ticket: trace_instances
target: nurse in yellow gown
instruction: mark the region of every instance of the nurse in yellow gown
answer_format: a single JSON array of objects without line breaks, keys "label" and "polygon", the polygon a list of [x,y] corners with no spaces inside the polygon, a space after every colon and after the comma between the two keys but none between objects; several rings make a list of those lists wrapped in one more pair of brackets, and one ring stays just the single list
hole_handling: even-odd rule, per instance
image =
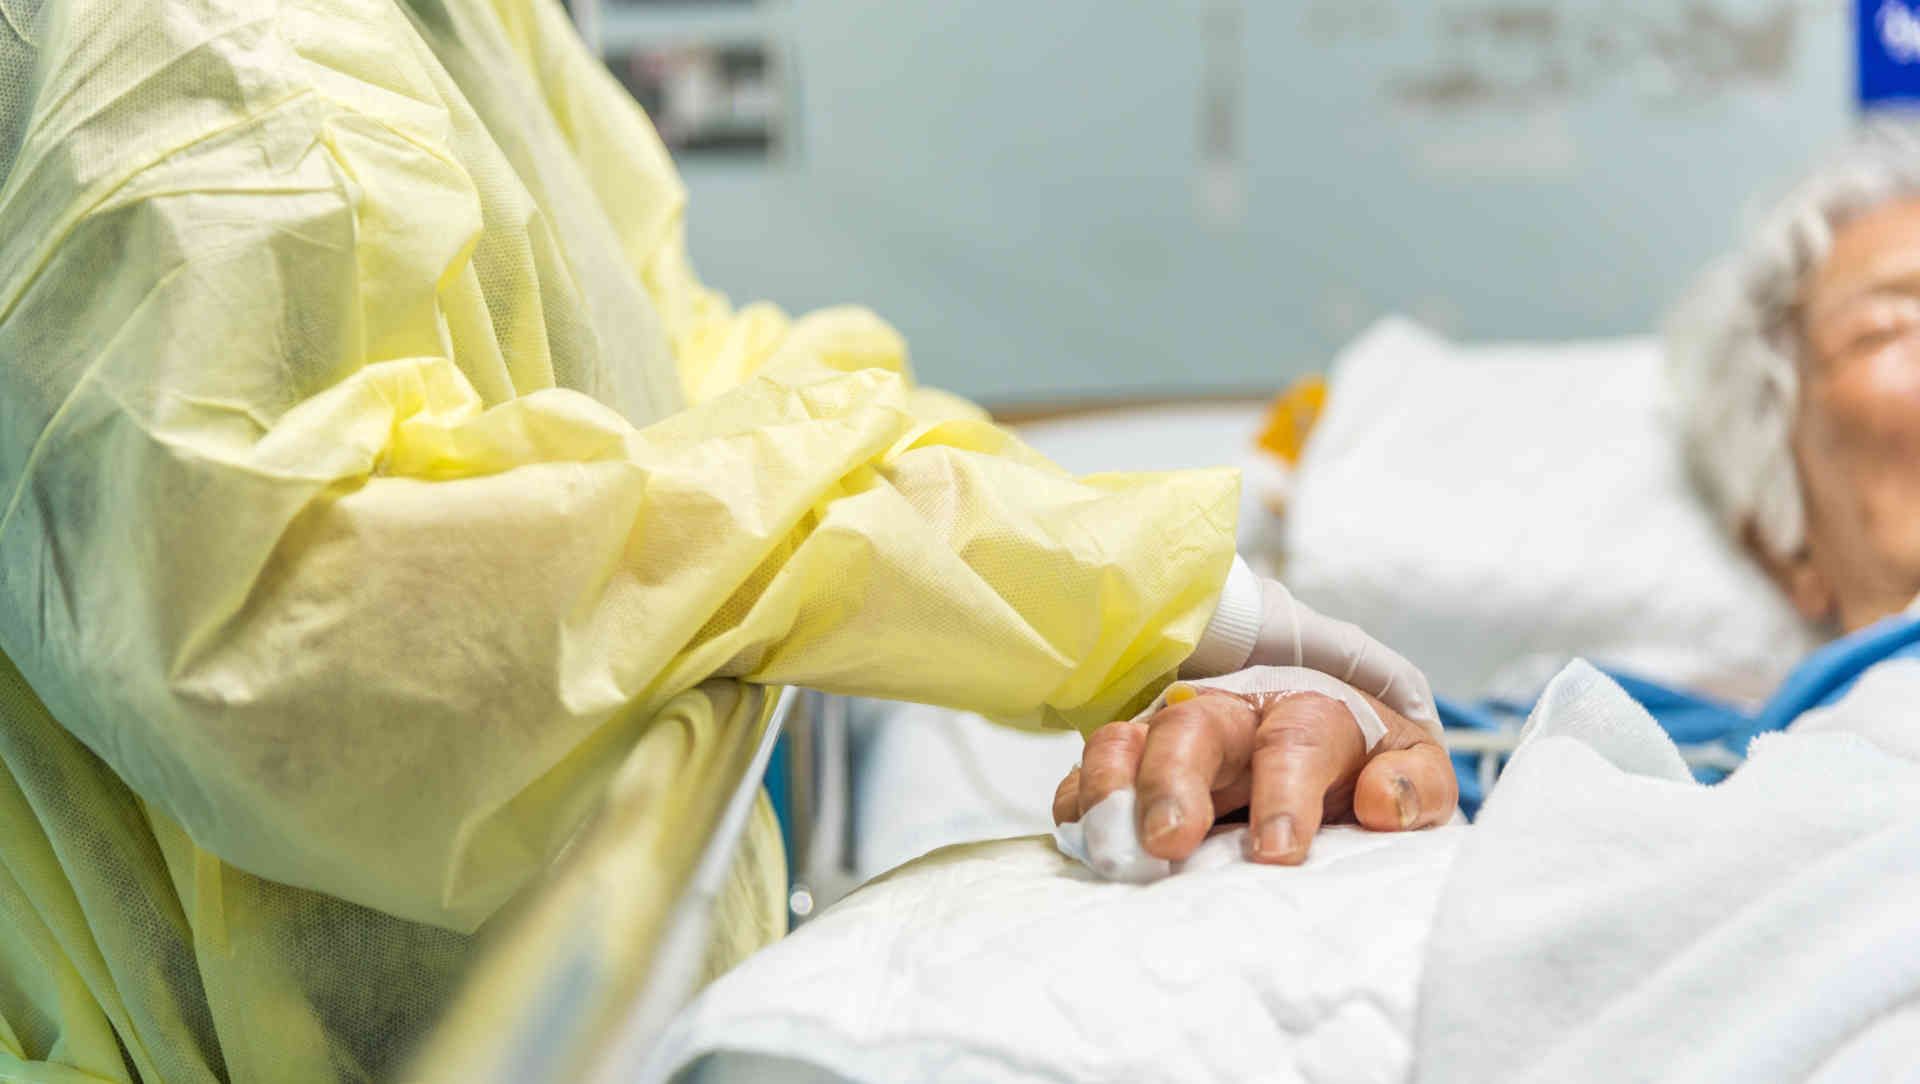
[{"label": "nurse in yellow gown", "polygon": [[[663,710],[718,678],[934,702],[1037,725],[1079,727],[1127,715],[1195,650],[1231,565],[1237,481],[1229,471],[1071,479],[960,402],[912,387],[899,335],[856,308],[791,319],[765,304],[737,311],[695,279],[683,255],[682,188],[653,130],[545,0],[0,0],[0,1081],[350,1081],[387,1075],[445,1001],[483,924],[553,861]],[[780,931],[779,857],[758,819],[756,897],[721,932],[739,953]]]}]

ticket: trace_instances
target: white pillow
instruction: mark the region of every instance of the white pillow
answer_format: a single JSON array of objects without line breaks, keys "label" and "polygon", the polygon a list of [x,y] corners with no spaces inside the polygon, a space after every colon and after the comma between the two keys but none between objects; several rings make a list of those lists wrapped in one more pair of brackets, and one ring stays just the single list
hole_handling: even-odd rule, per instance
[{"label": "white pillow", "polygon": [[1286,583],[1311,605],[1361,625],[1426,669],[1438,693],[1457,696],[1530,692],[1571,655],[1652,678],[1741,699],[1761,698],[1816,641],[1779,592],[1716,524],[1690,486],[1675,435],[1663,417],[1663,362],[1655,339],[1460,347],[1396,317],[1377,324],[1348,348],[1334,364],[1328,408],[1305,451],[1286,528]]},{"label": "white pillow", "polygon": [[1171,1084],[1338,1081],[1391,1084],[1408,1076],[1416,995],[1428,936],[1448,870],[1469,828],[1390,834],[1332,825],[1316,838],[1308,861],[1298,869],[1238,863],[1141,886],[1100,882],[1041,837],[965,845],[934,853],[869,884],[717,981],[691,1005],[654,1049],[654,1063],[683,1084],[849,1081],[864,1084],[966,1082],[1156,1081]]}]

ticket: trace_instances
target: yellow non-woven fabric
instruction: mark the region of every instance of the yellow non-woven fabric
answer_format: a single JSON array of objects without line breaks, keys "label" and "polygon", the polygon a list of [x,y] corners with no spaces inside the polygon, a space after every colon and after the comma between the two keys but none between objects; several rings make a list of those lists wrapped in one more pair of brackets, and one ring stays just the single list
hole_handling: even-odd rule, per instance
[{"label": "yellow non-woven fabric", "polygon": [[0,0],[0,649],[19,679],[1,700],[0,907],[19,919],[0,940],[0,1064],[26,1079],[376,1079],[446,1000],[487,918],[552,864],[662,707],[716,677],[952,704],[1030,725],[1085,726],[1125,715],[1169,676],[1200,635],[1230,563],[1236,481],[1229,472],[1070,478],[962,404],[912,388],[901,337],[863,309],[788,318],[765,304],[737,310],[695,278],[685,254],[679,179],[645,119],[580,45],[551,0]]}]

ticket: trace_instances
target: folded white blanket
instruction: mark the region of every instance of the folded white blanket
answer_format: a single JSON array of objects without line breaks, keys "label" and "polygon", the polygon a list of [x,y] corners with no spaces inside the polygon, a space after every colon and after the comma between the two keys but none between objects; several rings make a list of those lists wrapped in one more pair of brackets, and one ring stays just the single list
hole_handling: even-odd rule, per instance
[{"label": "folded white blanket", "polygon": [[1920,1063],[1908,1006],[1920,995],[1920,765],[1892,754],[1920,724],[1920,663],[1883,663],[1842,702],[1807,719],[1799,729],[1757,741],[1746,766],[1718,787],[1699,786],[1686,777],[1665,734],[1611,682],[1580,663],[1558,677],[1530,724],[1531,733],[1461,850],[1436,921],[1422,985],[1415,1077],[1417,1081],[1767,1081],[1879,1072],[1891,1056],[1910,1070]]},{"label": "folded white blanket", "polygon": [[1432,909],[1464,827],[1388,836],[1335,826],[1320,835],[1305,866],[1288,869],[1236,862],[1143,885],[1103,883],[1040,837],[954,847],[935,853],[872,883],[714,984],[682,1017],[659,1051],[659,1065],[688,1071],[687,1081],[1028,1082],[1399,1082],[1407,1076],[1414,991]]},{"label": "folded white blanket", "polygon": [[1660,729],[1608,679],[1579,663],[1557,678],[1536,713],[1529,738],[1477,825],[1393,836],[1334,826],[1298,870],[1232,862],[1143,885],[1103,883],[1038,837],[943,849],[872,883],[709,988],[656,1047],[654,1069],[686,1072],[681,1081],[1316,1081],[1730,1081],[1903,1079],[1920,1058],[1920,766],[1892,752],[1920,753],[1920,662],[1878,666],[1840,703],[1756,744],[1751,762],[1719,787],[1697,786]]}]

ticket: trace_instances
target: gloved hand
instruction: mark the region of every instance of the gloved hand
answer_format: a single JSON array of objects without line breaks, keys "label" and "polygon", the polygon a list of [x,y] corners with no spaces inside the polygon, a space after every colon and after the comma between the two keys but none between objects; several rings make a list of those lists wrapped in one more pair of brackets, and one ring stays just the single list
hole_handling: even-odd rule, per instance
[{"label": "gloved hand", "polygon": [[1314,835],[1325,820],[1354,820],[1371,829],[1387,831],[1428,827],[1453,818],[1459,793],[1451,762],[1436,733],[1375,698],[1348,689],[1315,672],[1290,668],[1259,668],[1215,683],[1179,683],[1135,721],[1112,723],[1091,735],[1081,760],[1057,788],[1052,810],[1057,824],[1084,820],[1084,857],[1104,878],[1151,881],[1194,853],[1219,817],[1246,807],[1251,831],[1245,855],[1257,862],[1292,865],[1304,861]]},{"label": "gloved hand", "polygon": [[1380,701],[1406,719],[1427,728],[1437,740],[1442,733],[1433,697],[1425,676],[1407,660],[1354,625],[1322,615],[1294,598],[1282,583],[1256,576],[1243,560],[1236,558],[1213,618],[1194,653],[1181,668],[1182,678],[1207,678],[1258,666],[1303,667],[1329,675]]}]

